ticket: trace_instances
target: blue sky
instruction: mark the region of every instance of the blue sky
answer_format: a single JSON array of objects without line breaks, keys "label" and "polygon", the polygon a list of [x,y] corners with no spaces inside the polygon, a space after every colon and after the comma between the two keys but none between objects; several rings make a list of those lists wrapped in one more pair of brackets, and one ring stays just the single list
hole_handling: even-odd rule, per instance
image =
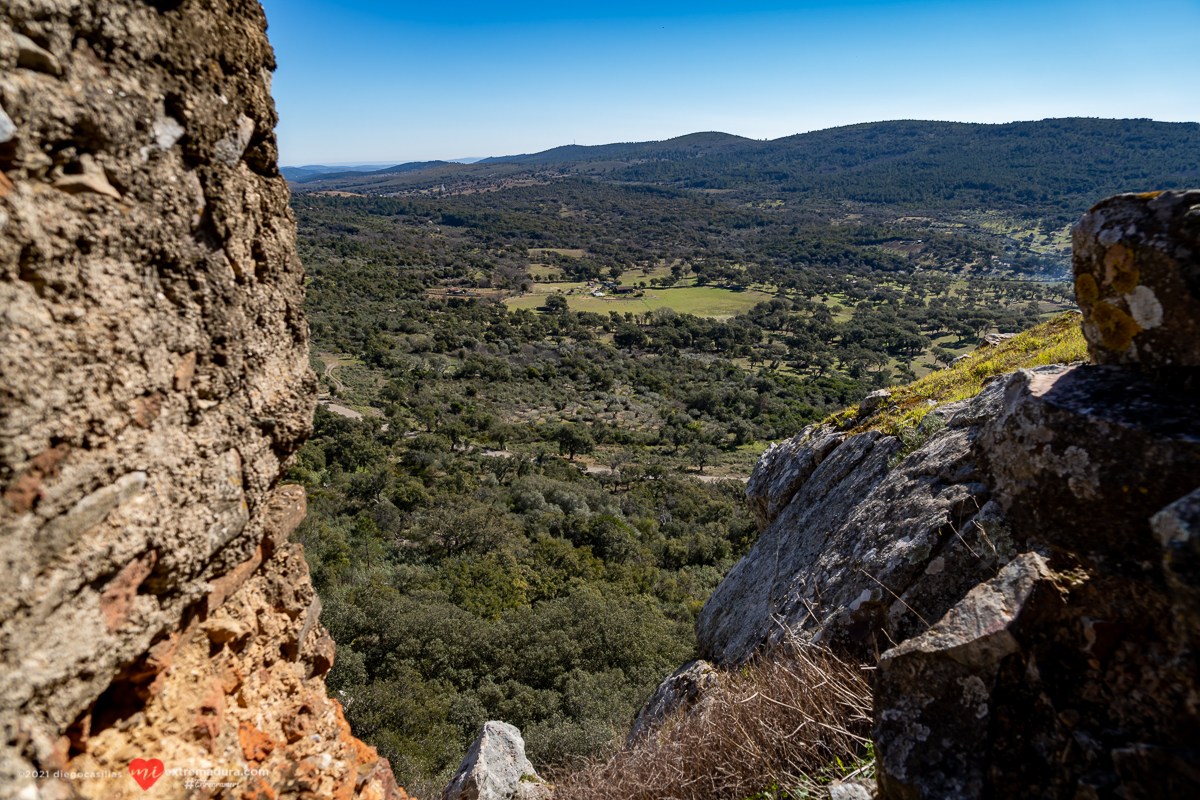
[{"label": "blue sky", "polygon": [[273,90],[281,120],[278,130],[282,165],[340,162],[425,160],[534,152],[563,144],[654,140],[713,129],[760,139],[854,123],[891,119],[924,119],[995,122],[1069,116],[1144,117],[1167,121],[1200,121],[1200,84],[1194,67],[1200,50],[1200,0],[941,2],[867,0],[719,3],[694,2],[382,2],[375,0],[263,0],[278,61]]}]

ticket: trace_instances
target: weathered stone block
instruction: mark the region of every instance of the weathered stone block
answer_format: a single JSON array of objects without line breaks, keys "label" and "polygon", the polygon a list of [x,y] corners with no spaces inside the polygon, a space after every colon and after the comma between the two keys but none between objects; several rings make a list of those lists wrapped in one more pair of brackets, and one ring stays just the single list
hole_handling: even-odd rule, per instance
[{"label": "weathered stone block", "polygon": [[1076,298],[1084,314],[1083,327],[1093,364],[1123,364],[1157,377],[1191,381],[1200,365],[1200,191],[1170,191],[1116,195],[1094,206],[1072,230]]}]

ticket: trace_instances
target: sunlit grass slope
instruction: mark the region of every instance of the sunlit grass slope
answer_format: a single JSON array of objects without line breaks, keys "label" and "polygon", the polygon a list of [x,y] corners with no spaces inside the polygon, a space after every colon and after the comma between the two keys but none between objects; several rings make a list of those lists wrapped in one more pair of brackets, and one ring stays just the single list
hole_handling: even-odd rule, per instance
[{"label": "sunlit grass slope", "polygon": [[[885,407],[858,426],[851,429],[853,433],[876,430],[895,435],[905,427],[918,424],[928,412],[942,404],[972,397],[982,390],[986,381],[995,376],[1021,369],[1056,363],[1068,363],[1087,360],[1087,346],[1080,327],[1080,314],[1064,313],[1043,324],[1025,331],[997,346],[975,351],[965,360],[951,367],[928,375],[908,385],[894,389]],[[858,406],[852,406],[826,419],[824,423],[843,428],[852,424],[858,412]]]}]

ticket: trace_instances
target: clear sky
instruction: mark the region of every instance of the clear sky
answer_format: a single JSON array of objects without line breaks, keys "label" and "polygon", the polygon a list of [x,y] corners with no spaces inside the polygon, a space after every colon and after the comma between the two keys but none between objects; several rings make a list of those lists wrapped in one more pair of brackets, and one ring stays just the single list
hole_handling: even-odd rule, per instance
[{"label": "clear sky", "polygon": [[281,120],[278,130],[281,164],[429,160],[534,152],[564,144],[657,140],[699,131],[715,130],[763,139],[858,122],[901,119],[1001,122],[1071,116],[1151,118],[1166,121],[1200,121],[1200,0],[1040,0],[854,0],[610,2],[386,2],[382,0],[263,0],[278,61],[273,90]]}]

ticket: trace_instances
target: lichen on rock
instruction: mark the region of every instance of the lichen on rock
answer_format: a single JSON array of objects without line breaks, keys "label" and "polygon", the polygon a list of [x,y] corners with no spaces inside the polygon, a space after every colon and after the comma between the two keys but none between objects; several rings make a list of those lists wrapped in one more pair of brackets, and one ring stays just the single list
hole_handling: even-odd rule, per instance
[{"label": "lichen on rock", "polygon": [[1200,190],[1117,195],[1095,205],[1073,229],[1073,258],[1077,299],[1084,314],[1084,330],[1094,364],[1121,364],[1152,375],[1172,375],[1194,387],[1194,371],[1200,367]]}]

